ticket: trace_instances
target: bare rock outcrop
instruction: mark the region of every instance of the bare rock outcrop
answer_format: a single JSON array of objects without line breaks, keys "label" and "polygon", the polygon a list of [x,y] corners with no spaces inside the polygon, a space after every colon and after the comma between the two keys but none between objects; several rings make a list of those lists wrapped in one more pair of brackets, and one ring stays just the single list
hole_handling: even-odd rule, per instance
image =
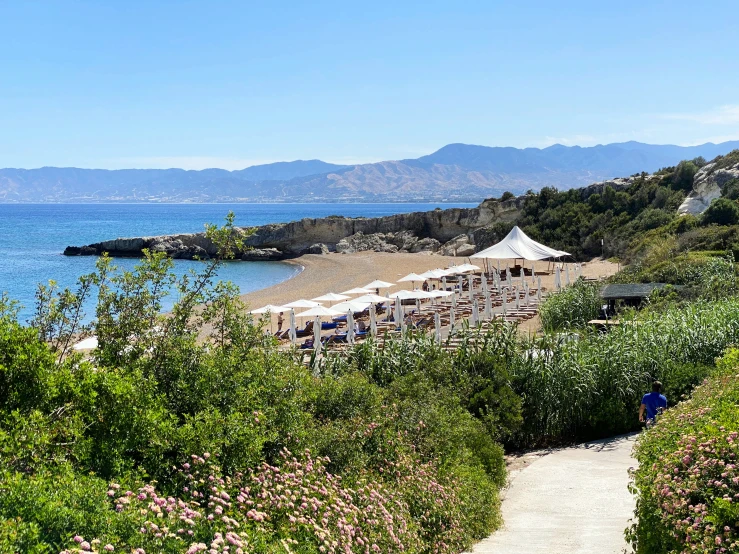
[{"label": "bare rock outcrop", "polygon": [[739,159],[734,162],[734,158],[739,158],[739,151],[734,152],[702,167],[696,174],[693,181],[693,189],[677,210],[680,215],[691,214],[695,215],[703,213],[710,205],[712,201],[722,196],[722,192],[728,184],[739,179]]}]

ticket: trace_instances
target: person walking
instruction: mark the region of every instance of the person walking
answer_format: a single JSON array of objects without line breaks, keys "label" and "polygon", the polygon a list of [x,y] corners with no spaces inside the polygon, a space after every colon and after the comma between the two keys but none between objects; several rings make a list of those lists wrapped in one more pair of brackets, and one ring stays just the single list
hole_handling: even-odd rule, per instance
[{"label": "person walking", "polygon": [[639,411],[639,421],[646,423],[647,429],[656,423],[657,416],[667,407],[667,400],[665,396],[661,394],[662,384],[657,380],[652,383],[652,392],[648,393],[643,396]]}]

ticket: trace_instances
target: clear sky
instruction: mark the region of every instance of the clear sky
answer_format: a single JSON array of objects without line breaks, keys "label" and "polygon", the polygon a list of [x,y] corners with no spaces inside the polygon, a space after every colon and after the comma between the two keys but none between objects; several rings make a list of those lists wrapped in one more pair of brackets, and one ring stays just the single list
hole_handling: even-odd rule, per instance
[{"label": "clear sky", "polygon": [[317,158],[342,164],[417,157],[452,142],[502,146],[588,145],[629,140],[683,145],[739,139],[739,48],[736,0],[704,1],[451,1],[291,2],[118,0],[84,2],[0,0],[0,167],[72,166],[110,168],[134,167],[237,168],[270,161]]}]

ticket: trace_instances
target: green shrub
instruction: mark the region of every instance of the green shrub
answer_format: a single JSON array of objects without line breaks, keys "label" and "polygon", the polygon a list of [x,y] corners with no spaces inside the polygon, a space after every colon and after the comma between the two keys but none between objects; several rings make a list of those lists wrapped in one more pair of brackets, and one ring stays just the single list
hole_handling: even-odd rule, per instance
[{"label": "green shrub", "polygon": [[690,399],[667,411],[658,421],[657,425],[640,436],[634,451],[640,467],[633,473],[631,489],[637,497],[635,521],[626,534],[638,554],[734,552],[739,548],[739,511],[736,501],[739,496],[739,468],[736,463],[739,452],[739,420],[736,407],[739,402],[739,351],[733,350],[720,362],[718,372],[694,391]]},{"label": "green shrub", "polygon": [[739,221],[739,206],[736,201],[731,200],[727,198],[718,198],[711,203],[702,216],[702,221],[703,225],[736,225]]},{"label": "green shrub", "polygon": [[599,285],[578,280],[571,286],[565,288],[558,292],[551,294],[545,299],[540,308],[540,315],[543,329],[549,332],[582,327],[589,321],[598,317],[603,302],[600,296]]}]

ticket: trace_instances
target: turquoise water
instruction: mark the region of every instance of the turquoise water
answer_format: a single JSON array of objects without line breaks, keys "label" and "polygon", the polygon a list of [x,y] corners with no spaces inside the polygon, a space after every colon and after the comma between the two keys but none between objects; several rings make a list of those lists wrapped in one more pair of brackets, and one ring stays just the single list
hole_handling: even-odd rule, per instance
[{"label": "turquoise water", "polygon": [[[473,204],[440,204],[403,203],[399,204],[79,204],[0,204],[0,290],[21,304],[21,320],[32,316],[35,291],[38,283],[47,283],[51,278],[63,286],[73,286],[79,276],[94,271],[96,257],[66,257],[61,254],[66,246],[87,244],[113,238],[195,232],[202,231],[205,223],[222,223],[229,210],[235,212],[237,225],[246,226],[283,222],[309,217],[322,217],[333,215],[373,217],[407,212],[432,210],[437,207],[473,207]],[[244,293],[270,286],[290,278],[298,271],[294,265],[277,262],[230,262],[221,269],[218,278],[232,281]],[[181,274],[193,267],[198,267],[198,262],[176,260],[176,272]],[[114,264],[123,269],[131,269],[138,261],[133,259],[117,259]]]}]

